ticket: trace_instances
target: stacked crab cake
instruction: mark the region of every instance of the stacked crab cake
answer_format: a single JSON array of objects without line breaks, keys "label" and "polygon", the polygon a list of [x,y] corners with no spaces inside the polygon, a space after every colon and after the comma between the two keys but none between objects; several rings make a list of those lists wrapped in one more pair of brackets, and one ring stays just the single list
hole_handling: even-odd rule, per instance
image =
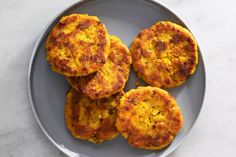
[{"label": "stacked crab cake", "polygon": [[[90,16],[86,14],[71,14],[60,19],[58,23],[54,26],[49,34],[46,42],[47,60],[51,65],[52,70],[65,76],[71,87],[66,96],[65,113],[65,119],[67,128],[75,138],[86,140],[93,143],[100,143],[111,140],[121,133],[122,136],[127,139],[129,144],[137,148],[151,150],[159,150],[169,145],[183,126],[183,117],[179,106],[174,98],[166,91],[160,88],[169,88],[178,86],[184,83],[190,75],[195,72],[198,61],[198,53],[197,44],[194,38],[190,32],[184,28],[176,24],[166,21],[158,22],[150,27],[142,30],[134,40],[130,50],[126,47],[118,37],[109,35],[105,26],[96,16]],[[135,72],[150,86],[137,88],[124,93],[123,90],[128,79],[130,71],[130,66],[132,62]]]},{"label": "stacked crab cake", "polygon": [[123,89],[128,79],[131,62],[132,62],[129,50],[121,41],[118,37],[108,35],[105,25],[101,23],[97,17],[84,14],[72,14],[61,18],[58,23],[54,26],[49,34],[46,42],[47,60],[51,65],[52,70],[65,76],[72,87],[68,93],[66,98],[65,113],[66,124],[68,129],[74,137],[86,140],[95,143],[101,143],[114,138],[118,135],[118,131],[115,126],[117,109],[120,98],[123,94]]},{"label": "stacked crab cake", "polygon": [[128,79],[129,74],[130,70],[131,59],[130,55],[129,50],[120,40],[120,39],[114,36],[111,36],[110,39],[110,52],[107,61],[103,66],[102,68],[98,70],[95,74],[92,74],[88,76],[82,77],[67,77],[68,81],[72,87],[73,87],[78,91],[80,91],[92,99],[96,99],[106,97],[110,97],[111,95],[120,91],[124,88],[125,84]]}]

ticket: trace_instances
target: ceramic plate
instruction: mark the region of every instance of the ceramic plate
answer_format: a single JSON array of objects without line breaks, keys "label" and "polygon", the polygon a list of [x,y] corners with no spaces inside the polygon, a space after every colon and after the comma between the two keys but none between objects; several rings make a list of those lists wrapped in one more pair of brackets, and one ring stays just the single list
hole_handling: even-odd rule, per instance
[{"label": "ceramic plate", "polygon": [[[176,99],[181,108],[184,118],[184,125],[182,129],[171,144],[166,148],[160,151],[148,151],[136,149],[128,145],[126,140],[120,136],[113,140],[99,145],[94,144],[73,138],[65,126],[64,113],[64,108],[66,93],[69,88],[69,86],[64,76],[58,74],[52,71],[49,65],[46,61],[45,56],[46,52],[44,47],[47,34],[62,16],[74,13],[85,13],[98,16],[103,23],[105,23],[109,33],[118,36],[128,47],[140,30],[150,26],[156,22],[162,20],[168,20],[179,24],[186,27],[186,26],[175,14],[165,7],[151,0],[83,0],[85,1],[80,1],[64,11],[51,22],[40,37],[35,47],[29,69],[28,86],[30,99],[34,114],[42,130],[54,145],[67,155],[75,157],[158,157],[167,155],[174,151],[191,129],[197,118],[201,109],[204,97],[205,89],[205,73],[202,55],[199,50],[199,62],[196,73],[188,79],[188,81],[183,85],[174,89],[168,90]],[[134,82],[139,79],[131,69],[130,77],[125,89],[127,91],[132,88],[136,88]]]}]

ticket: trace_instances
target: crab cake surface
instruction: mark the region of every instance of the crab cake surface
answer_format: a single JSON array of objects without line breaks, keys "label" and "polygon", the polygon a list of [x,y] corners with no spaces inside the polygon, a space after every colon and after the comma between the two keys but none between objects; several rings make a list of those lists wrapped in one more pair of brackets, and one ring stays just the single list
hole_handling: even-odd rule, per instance
[{"label": "crab cake surface", "polygon": [[166,21],[161,21],[163,22],[158,22],[150,27],[141,31],[138,35],[134,40],[131,47],[131,54],[133,61],[133,65],[134,69],[143,80],[150,85],[154,86],[159,87],[169,88],[178,86],[184,83],[189,76],[195,72],[196,66],[198,62],[198,50],[197,43],[192,34],[186,29],[176,24]]},{"label": "crab cake surface", "polygon": [[123,94],[123,92],[118,93],[114,95],[109,98],[96,100],[89,99],[89,98],[73,89],[68,92],[67,97],[65,108],[65,115],[66,125],[68,129],[74,137],[80,139],[87,140],[94,143],[101,143],[105,141],[110,140],[114,138],[119,134],[115,126],[116,117],[117,111],[117,106],[119,103],[120,98]]},{"label": "crab cake surface", "polygon": [[111,44],[110,51],[107,62],[103,65],[103,67],[96,72],[87,76],[81,77],[67,77],[67,79],[70,85],[78,91],[82,91],[84,94],[92,99],[95,99],[112,96],[111,95],[120,91],[124,88],[125,84],[128,79],[129,74],[130,70],[130,65],[132,61],[131,58],[129,50],[117,37],[111,35],[110,40]]},{"label": "crab cake surface", "polygon": [[128,92],[121,98],[117,116],[116,127],[125,138],[127,138],[129,144],[137,148],[152,150],[158,150],[163,148],[169,145],[173,140],[175,136],[179,131],[182,127],[183,123],[183,118],[180,109],[175,100],[169,93],[159,88],[158,87],[147,87],[140,87],[137,89],[133,89]]},{"label": "crab cake surface", "polygon": [[101,68],[105,63],[107,59],[109,53],[110,43],[108,34],[105,26],[99,20],[96,16],[90,16],[86,14],[70,14],[72,15],[62,17],[59,22],[55,25],[49,34],[46,43],[47,59],[51,66],[53,70],[61,74],[68,76],[84,76],[94,72]]}]

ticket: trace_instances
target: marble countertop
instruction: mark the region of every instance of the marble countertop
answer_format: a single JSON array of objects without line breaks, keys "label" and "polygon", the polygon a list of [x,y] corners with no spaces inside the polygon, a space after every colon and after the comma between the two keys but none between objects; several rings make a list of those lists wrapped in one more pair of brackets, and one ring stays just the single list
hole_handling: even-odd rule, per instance
[{"label": "marble countertop", "polygon": [[[236,152],[236,82],[236,6],[235,0],[158,0],[171,9],[185,21],[197,39],[205,58],[207,71],[207,93],[203,109],[197,122],[193,129],[181,145],[170,157],[205,157],[212,156],[216,157],[229,156],[234,156]],[[27,74],[29,62],[35,42],[46,25],[57,14],[70,5],[76,2],[75,0],[33,0],[1,0],[0,5],[0,76],[1,80],[0,85],[0,150],[1,157],[32,157],[40,157],[44,156],[57,157],[65,157],[65,155],[61,152],[48,140],[39,127],[34,117],[30,107],[27,92]]]}]

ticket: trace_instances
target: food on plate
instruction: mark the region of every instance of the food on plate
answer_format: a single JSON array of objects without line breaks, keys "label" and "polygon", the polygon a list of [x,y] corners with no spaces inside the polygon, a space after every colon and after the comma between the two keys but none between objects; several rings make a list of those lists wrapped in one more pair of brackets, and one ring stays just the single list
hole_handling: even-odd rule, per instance
[{"label": "food on plate", "polygon": [[119,133],[116,128],[115,124],[117,112],[117,105],[119,105],[119,101],[121,96],[123,95],[123,91],[111,96],[112,97],[96,100],[90,99],[81,93],[76,91],[75,89],[71,89],[68,93],[66,98],[65,113],[66,126],[73,136],[80,139],[87,140],[94,143],[101,143],[105,141],[110,140],[116,137]]},{"label": "food on plate", "polygon": [[79,77],[67,77],[67,79],[70,85],[78,91],[80,91],[84,93],[84,94],[92,99],[96,99],[101,98],[108,97],[122,90],[124,87],[129,75],[131,62],[132,62],[129,50],[120,40],[120,39],[114,36],[111,36],[110,39],[111,44],[110,49],[110,51],[107,62],[103,65],[103,67],[96,72],[87,76]]},{"label": "food on plate", "polygon": [[131,47],[131,53],[133,64],[134,69],[143,80],[147,83],[152,86],[158,87],[169,88],[178,86],[184,83],[190,75],[194,73],[198,62],[198,50],[197,43],[195,39],[191,33],[186,29],[181,26],[171,22],[166,21],[158,22],[150,27],[142,30],[134,40]]},{"label": "food on plate", "polygon": [[176,135],[183,126],[183,118],[181,113],[180,108],[177,104],[176,100],[167,92],[161,89],[156,87],[140,87],[136,89],[133,89],[128,92],[121,98],[117,116],[116,126],[122,135],[127,139],[129,144],[137,148],[152,150],[158,150],[163,148],[169,145],[173,140]]},{"label": "food on plate", "polygon": [[102,24],[96,16],[90,16],[86,14],[72,14],[67,16],[62,17],[58,23],[54,26],[48,36],[46,43],[47,59],[50,64],[52,69],[57,72],[64,75],[69,76],[84,76],[95,72],[103,66],[107,60],[109,53],[110,46],[110,42],[108,33],[104,24]]},{"label": "food on plate", "polygon": [[[85,14],[73,14],[62,17],[49,33],[46,42],[47,61],[51,64],[51,69],[65,76],[72,88],[67,93],[64,113],[66,125],[70,133],[76,138],[99,144],[100,143],[114,139],[120,133],[128,142],[132,146],[140,149],[155,150],[159,150],[168,146],[174,139],[183,126],[183,117],[180,108],[175,99],[166,91],[159,88],[169,88],[178,86],[182,84],[195,72],[198,61],[198,48],[196,40],[188,30],[177,24],[167,21],[160,21],[150,27],[143,30],[136,36],[129,50],[118,37],[109,35],[105,26],[96,16],[92,16]],[[145,82],[152,86],[142,87],[140,82],[134,81],[135,86],[141,86],[136,89],[132,89],[125,94],[123,90],[129,77],[130,67],[132,63],[135,71]]]}]

